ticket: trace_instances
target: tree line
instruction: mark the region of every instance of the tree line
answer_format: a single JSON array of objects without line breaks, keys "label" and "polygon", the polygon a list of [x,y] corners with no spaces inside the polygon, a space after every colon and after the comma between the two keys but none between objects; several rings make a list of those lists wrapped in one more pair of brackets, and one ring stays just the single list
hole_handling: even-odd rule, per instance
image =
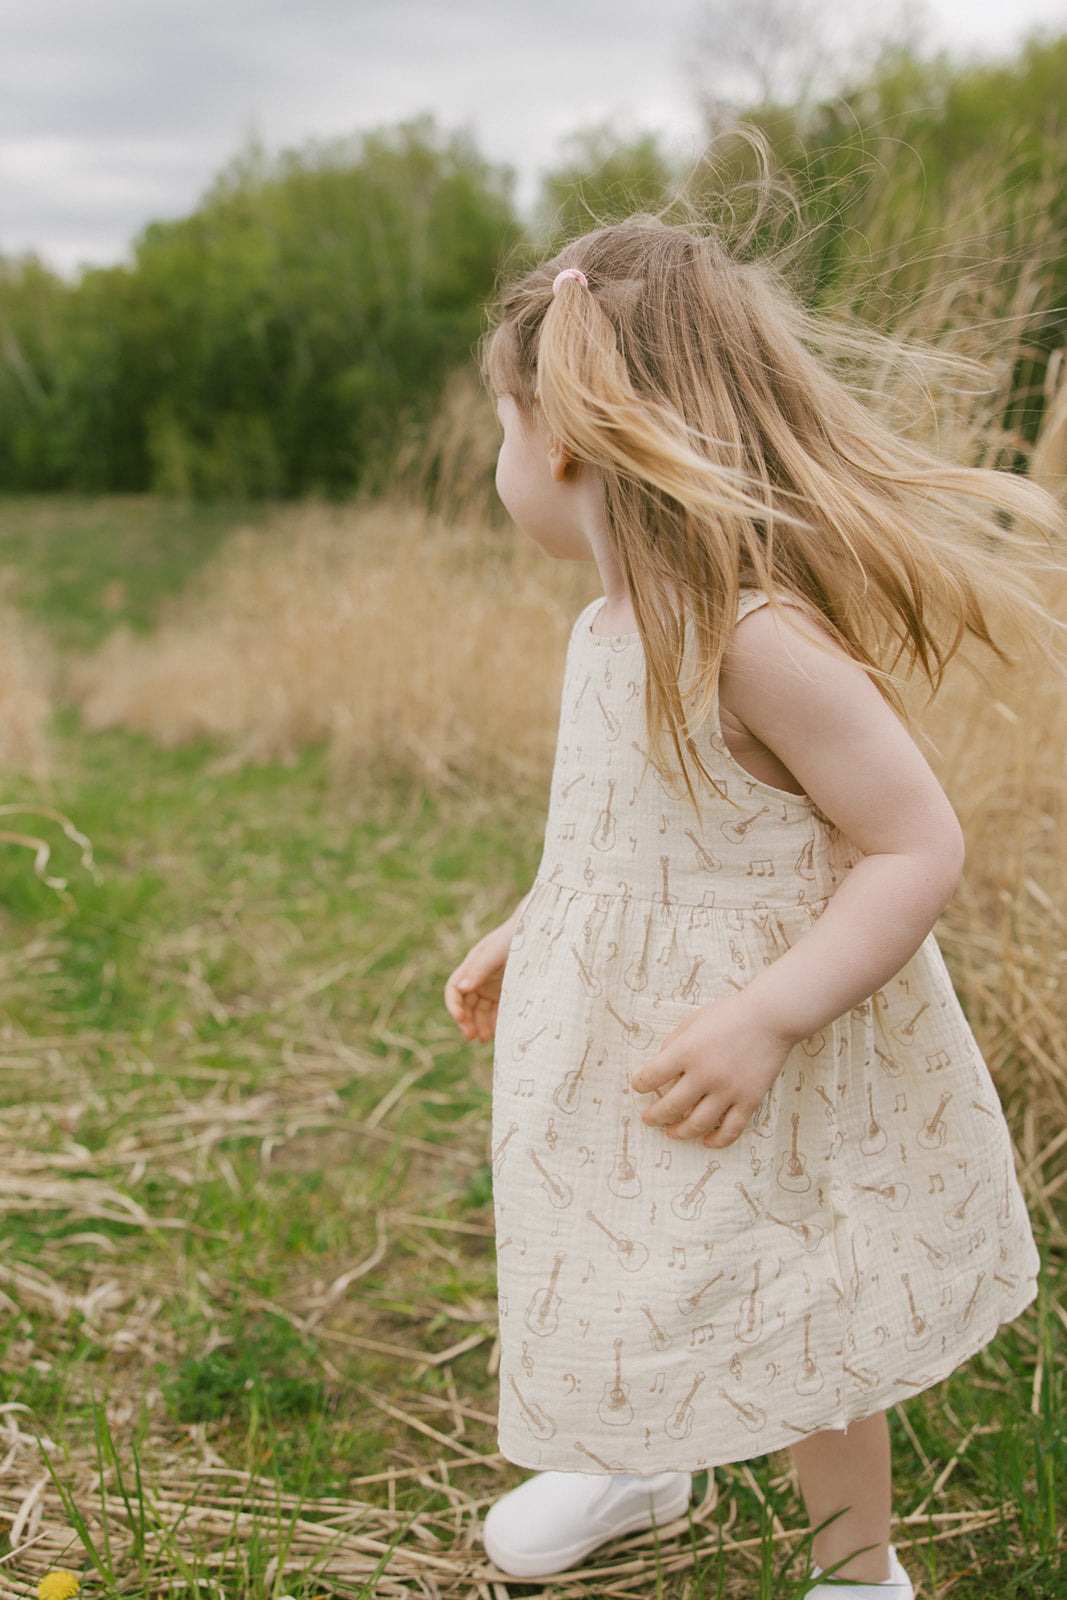
[{"label": "tree line", "polygon": [[[485,160],[469,139],[442,132],[429,120],[275,156],[251,146],[224,171],[190,217],[146,228],[126,265],[89,269],[67,282],[33,257],[0,260],[0,490],[156,491],[191,497],[339,496],[383,482],[399,450],[429,426],[449,375],[468,361],[503,259],[637,207],[668,212],[714,204],[753,165],[755,144],[714,126],[717,111],[707,107],[718,159],[681,174],[653,134],[620,141],[607,128],[579,134],[545,183],[537,217],[519,219],[510,172]],[[809,301],[842,305],[884,327],[906,318],[939,266],[985,283],[975,316],[1025,316],[1026,334],[1006,402],[1011,424],[1032,435],[1040,412],[1044,369],[1051,352],[1067,345],[1067,37],[1031,43],[1007,63],[963,65],[887,51],[856,86],[819,104],[759,104],[746,112],[792,196],[783,234]],[[935,306],[922,332],[937,337]]]}]

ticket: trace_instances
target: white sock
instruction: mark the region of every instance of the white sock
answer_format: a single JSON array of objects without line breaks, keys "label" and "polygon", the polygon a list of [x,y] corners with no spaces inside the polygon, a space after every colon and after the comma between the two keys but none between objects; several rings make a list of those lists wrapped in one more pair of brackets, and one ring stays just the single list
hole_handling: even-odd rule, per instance
[{"label": "white sock", "polygon": [[[890,1574],[887,1579],[873,1582],[861,1582],[830,1575],[835,1584],[834,1593],[840,1595],[842,1600],[891,1600],[894,1595],[912,1593],[907,1579],[891,1547],[890,1552]],[[824,1569],[813,1563],[810,1577],[817,1579],[823,1576]],[[848,1585],[838,1589],[837,1584]]]}]

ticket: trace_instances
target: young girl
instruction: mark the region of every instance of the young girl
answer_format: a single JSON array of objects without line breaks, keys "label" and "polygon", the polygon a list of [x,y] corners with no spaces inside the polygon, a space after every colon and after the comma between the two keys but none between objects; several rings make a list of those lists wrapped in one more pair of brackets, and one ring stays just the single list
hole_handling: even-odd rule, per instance
[{"label": "young girl", "polygon": [[501,1334],[500,1448],[511,1461],[544,1470],[490,1510],[483,1537],[496,1564],[519,1578],[561,1571],[614,1535],[682,1512],[692,1472],[790,1446],[813,1527],[815,1565],[851,1586],[817,1584],[811,1595],[902,1600],[914,1591],[890,1544],[890,1458],[885,1408],[945,1378],[1033,1299],[1038,1264],[1000,1105],[929,933],[961,870],[961,832],[944,794],[890,705],[897,677],[914,665],[933,683],[966,634],[990,642],[982,603],[989,594],[1040,613],[1014,552],[1023,526],[1049,528],[1053,503],[1018,478],[947,466],[888,431],[811,351],[828,338],[764,269],[732,260],[715,239],[641,218],[579,239],[504,294],[484,360],[504,432],[496,484],[513,519],[553,557],[596,561],[606,594],[577,620],[570,643],[544,857],[535,885],[511,918],[478,942],[447,982],[447,1008],[468,1039],[496,1037],[493,1137]]}]

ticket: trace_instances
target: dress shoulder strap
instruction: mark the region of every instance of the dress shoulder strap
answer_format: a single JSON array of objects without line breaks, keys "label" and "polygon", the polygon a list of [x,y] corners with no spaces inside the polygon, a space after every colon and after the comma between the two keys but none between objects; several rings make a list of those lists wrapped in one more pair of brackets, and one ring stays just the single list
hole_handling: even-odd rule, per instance
[{"label": "dress shoulder strap", "polygon": [[738,623],[751,612],[769,603],[769,598],[765,590],[759,589],[743,589],[740,592],[736,619]]}]

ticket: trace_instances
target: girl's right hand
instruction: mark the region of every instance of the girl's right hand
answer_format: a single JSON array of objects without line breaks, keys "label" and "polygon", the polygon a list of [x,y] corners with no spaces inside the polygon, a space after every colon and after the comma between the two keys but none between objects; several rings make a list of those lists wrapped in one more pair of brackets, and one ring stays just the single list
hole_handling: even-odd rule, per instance
[{"label": "girl's right hand", "polygon": [[467,1039],[487,1042],[494,1037],[504,969],[519,915],[517,910],[508,921],[485,935],[472,949],[447,980],[444,995],[447,1009]]}]

